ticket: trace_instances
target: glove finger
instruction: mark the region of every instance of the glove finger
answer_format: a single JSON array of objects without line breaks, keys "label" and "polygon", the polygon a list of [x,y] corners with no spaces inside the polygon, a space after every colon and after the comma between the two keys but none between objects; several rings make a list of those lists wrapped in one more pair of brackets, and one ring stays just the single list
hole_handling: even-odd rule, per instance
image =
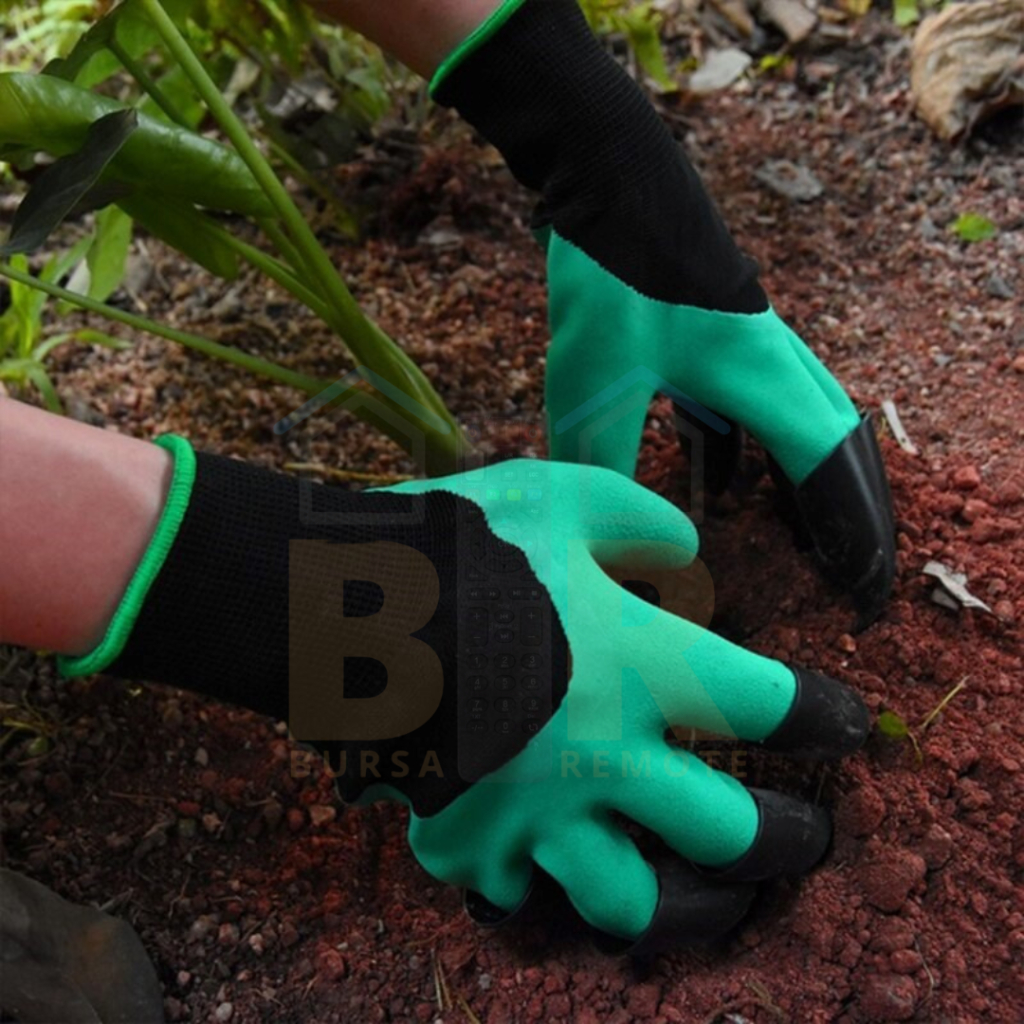
[{"label": "glove finger", "polygon": [[533,856],[538,865],[555,878],[583,919],[601,931],[631,939],[641,934],[651,923],[658,900],[658,883],[654,870],[642,857],[632,840],[610,820],[584,819],[565,824],[545,836],[534,849]]},{"label": "glove finger", "polygon": [[795,798],[767,790],[751,789],[750,793],[758,808],[758,831],[748,851],[731,864],[711,871],[709,876],[719,881],[759,881],[781,875],[798,876],[812,869],[825,856],[831,840],[832,828],[830,815],[824,809]]},{"label": "glove finger", "polygon": [[678,569],[689,565],[697,553],[699,540],[695,526],[685,513],[662,496],[634,482],[631,478],[596,467],[580,466],[575,470],[575,538],[585,539],[587,552],[601,565],[627,565],[636,569]]},{"label": "glove finger", "polygon": [[[686,726],[764,744],[768,749],[796,757],[830,759],[846,756],[866,742],[871,720],[860,697],[840,682],[805,669],[794,669],[778,661],[750,652],[691,622],[663,613],[648,614],[648,623],[633,628],[648,631],[644,637],[637,636],[635,668],[653,699],[652,714],[659,710],[662,718],[652,721],[652,726]],[[627,594],[622,606],[640,622],[639,611],[626,605],[639,599]]]},{"label": "glove finger", "polygon": [[643,785],[631,785],[624,799],[615,801],[617,809],[661,837],[681,856],[711,871],[709,876],[726,881],[757,881],[780,873],[799,874],[808,870],[824,856],[832,832],[828,813],[795,799],[770,792],[746,789],[738,780],[716,770],[686,751],[674,751],[675,767],[666,759]]},{"label": "glove finger", "polygon": [[613,788],[609,799],[613,808],[661,837],[677,854],[694,863],[723,867],[738,860],[749,851],[758,833],[759,819],[757,804],[746,788],[735,778],[714,768],[691,752],[668,745],[660,737],[646,750],[634,749],[628,762],[624,757],[618,784]]},{"label": "glove finger", "polygon": [[691,312],[690,331],[705,341],[695,354],[693,345],[681,345],[670,351],[670,380],[684,382],[692,397],[710,409],[745,426],[778,461],[789,479],[798,484],[827,457],[858,424],[857,411],[840,387],[773,310],[750,316],[702,311]]},{"label": "glove finger", "polygon": [[659,610],[642,618],[643,609],[637,597],[627,594],[622,597],[623,616],[638,624],[631,627],[630,660],[622,666],[634,670],[653,699],[644,709],[650,716],[650,726],[660,734],[666,726],[687,726],[730,737],[760,742],[772,734],[789,714],[797,690],[793,671],[778,661],[750,652],[691,622]]},{"label": "glove finger", "polygon": [[758,889],[754,884],[713,880],[678,858],[663,857],[655,865],[659,891],[657,906],[649,926],[632,942],[604,934],[598,936],[594,942],[602,952],[637,957],[651,956],[680,946],[712,941],[725,935],[739,923],[748,911]]},{"label": "glove finger", "polygon": [[549,452],[551,459],[602,466],[633,478],[645,419],[658,379],[644,362],[642,357],[624,360],[620,345],[598,343],[599,338],[629,338],[633,333],[631,309],[613,301],[602,310],[599,297],[589,291],[575,298],[564,294],[560,302],[551,304],[551,335],[558,341],[549,348],[545,377],[545,398],[549,431]]}]

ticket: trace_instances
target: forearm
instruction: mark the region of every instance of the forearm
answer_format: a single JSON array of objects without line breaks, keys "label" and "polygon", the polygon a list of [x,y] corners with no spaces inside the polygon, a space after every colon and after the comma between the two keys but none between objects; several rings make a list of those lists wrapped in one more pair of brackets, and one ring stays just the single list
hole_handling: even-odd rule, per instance
[{"label": "forearm", "polygon": [[502,0],[310,0],[310,6],[321,15],[343,23],[377,44],[423,77],[429,78],[445,58],[499,6]]},{"label": "forearm", "polygon": [[163,507],[171,472],[169,453],[151,444],[56,416],[7,398],[0,401],[0,641],[64,653],[86,652],[100,640],[150,540]]}]

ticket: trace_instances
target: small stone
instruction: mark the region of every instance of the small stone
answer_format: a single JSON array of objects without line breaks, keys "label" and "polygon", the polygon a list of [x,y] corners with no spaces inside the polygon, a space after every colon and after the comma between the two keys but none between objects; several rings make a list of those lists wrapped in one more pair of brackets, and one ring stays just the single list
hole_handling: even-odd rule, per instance
[{"label": "small stone", "polygon": [[910,949],[914,942],[914,930],[910,923],[900,917],[881,917],[875,926],[870,942],[870,949],[885,953],[892,953],[898,950]]},{"label": "small stone", "polygon": [[207,833],[212,834],[216,833],[223,823],[220,818],[215,812],[210,812],[202,816],[202,823],[204,828]]},{"label": "small stone", "polygon": [[964,491],[973,491],[981,485],[981,478],[978,469],[972,465],[958,468],[953,474],[952,479],[952,484],[957,490]]},{"label": "small stone", "polygon": [[893,974],[867,976],[862,983],[860,997],[860,1010],[865,1019],[877,1022],[899,1021],[908,1020],[914,1016],[917,1002],[917,991],[913,980],[905,976]]},{"label": "small stone", "polygon": [[214,1020],[220,1024],[225,1024],[232,1019],[234,1008],[232,1003],[227,1001],[219,1004],[214,1013]]},{"label": "small stone", "polygon": [[209,915],[202,915],[194,921],[189,930],[188,937],[190,941],[202,941],[213,929],[215,922]]},{"label": "small stone", "polygon": [[869,785],[864,785],[856,788],[841,798],[836,811],[836,822],[837,828],[853,836],[865,836],[875,833],[883,821],[886,811],[885,801],[877,789]]},{"label": "small stone", "polygon": [[276,829],[283,819],[284,813],[284,809],[281,803],[276,800],[270,800],[264,807],[262,813],[263,818],[269,830]]},{"label": "small stone", "polygon": [[1015,295],[1014,289],[1002,276],[995,272],[993,272],[988,279],[985,286],[989,296],[999,299],[1012,299]]},{"label": "small stone", "polygon": [[[208,766],[209,762],[209,755],[207,751],[204,747],[198,747],[194,755],[194,760],[197,765],[204,768]],[[230,1004],[221,1004],[225,1006]]]},{"label": "small stone", "polygon": [[903,975],[909,975],[915,973],[922,965],[922,958],[916,950],[908,949],[893,951],[890,957],[890,963],[894,972]]},{"label": "small stone", "polygon": [[627,1008],[632,1016],[636,1018],[648,1018],[656,1015],[661,996],[661,987],[656,984],[642,984],[631,987],[627,1000]]},{"label": "small stone", "polygon": [[1024,354],[1023,354],[1016,357],[1011,364],[1012,369],[1017,373],[1024,374]]},{"label": "small stone", "polygon": [[855,639],[849,634],[842,634],[838,639],[837,644],[838,648],[846,653],[854,653],[857,649],[857,644]]},{"label": "small stone", "polygon": [[341,953],[334,949],[327,949],[320,952],[317,961],[318,974],[330,982],[336,982],[344,978],[346,971],[346,962]]},{"label": "small stone", "polygon": [[312,805],[309,809],[309,814],[312,825],[316,828],[322,827],[334,821],[337,815],[336,807],[328,805]]},{"label": "small stone", "polygon": [[305,816],[301,808],[293,807],[288,809],[287,814],[287,824],[290,831],[294,833],[298,832],[304,827],[305,821]]},{"label": "small stone", "polygon": [[239,930],[238,926],[232,923],[225,923],[220,925],[218,932],[218,943],[223,946],[232,947],[237,944],[239,937]]},{"label": "small stone", "polygon": [[993,608],[994,614],[1001,620],[1005,622],[1012,622],[1015,617],[1015,606],[1009,599],[1003,599],[996,602]]},{"label": "small stone", "polygon": [[171,699],[164,704],[161,715],[163,723],[171,729],[179,728],[184,722],[184,718],[179,701],[175,699]]},{"label": "small stone", "polygon": [[265,950],[264,939],[262,934],[258,932],[250,936],[248,940],[249,947],[256,955],[261,956]]},{"label": "small stone", "polygon": [[966,501],[960,513],[961,517],[968,523],[973,523],[979,518],[991,512],[991,508],[986,502],[973,498]]},{"label": "small stone", "polygon": [[891,850],[882,853],[878,858],[862,866],[858,872],[858,879],[869,903],[884,912],[893,913],[901,909],[913,889],[925,878],[927,867],[924,858],[907,850]]}]

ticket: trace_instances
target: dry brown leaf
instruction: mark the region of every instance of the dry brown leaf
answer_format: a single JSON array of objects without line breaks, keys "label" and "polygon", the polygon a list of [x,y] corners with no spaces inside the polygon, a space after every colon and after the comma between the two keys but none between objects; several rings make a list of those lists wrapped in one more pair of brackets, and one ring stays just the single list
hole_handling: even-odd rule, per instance
[{"label": "dry brown leaf", "polygon": [[981,0],[976,3],[953,5],[921,23],[913,40],[911,85],[917,113],[942,139],[953,140],[967,132],[981,119],[1005,105],[1024,103],[1024,0]]}]

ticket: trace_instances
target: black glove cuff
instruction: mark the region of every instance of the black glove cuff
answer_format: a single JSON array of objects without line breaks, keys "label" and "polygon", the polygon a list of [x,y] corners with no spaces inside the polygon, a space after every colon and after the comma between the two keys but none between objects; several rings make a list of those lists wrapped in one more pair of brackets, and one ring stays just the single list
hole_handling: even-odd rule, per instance
[{"label": "black glove cuff", "polygon": [[439,83],[433,92],[437,102],[454,107],[501,152],[518,181],[543,195],[539,218],[635,290],[658,300],[732,312],[755,313],[769,306],[756,278],[756,264],[739,252],[692,166],[640,88],[594,38],[576,0],[528,0],[490,37],[463,58]]},{"label": "black glove cuff", "polygon": [[[198,453],[192,495],[174,543],[147,596],[125,648],[108,671],[121,677],[147,679],[191,689],[292,723],[297,739],[310,742],[327,757],[344,800],[353,801],[370,785],[387,783],[406,796],[420,817],[436,813],[468,787],[458,769],[457,730],[460,683],[457,660],[457,523],[460,515],[480,513],[477,505],[446,490],[419,495],[347,491],[269,472],[235,460]],[[384,702],[362,705],[356,698],[377,698],[388,686],[388,668],[374,654],[391,661],[392,650],[412,649],[412,657],[431,658],[423,643],[436,655],[444,684],[437,686],[437,672],[405,672],[402,709],[425,699],[425,688],[440,700],[423,725],[394,729],[395,707],[381,718],[373,717]],[[518,731],[489,738],[486,769],[496,769],[523,748],[530,736]],[[556,621],[552,649],[557,663],[552,706],[559,704],[567,685],[567,643]],[[398,620],[384,627],[379,616],[371,634],[367,617],[398,608]],[[344,737],[316,728],[333,715],[345,724]],[[301,679],[313,679],[298,704],[293,698]],[[351,740],[348,726],[358,716],[363,736]],[[522,554],[494,536],[494,547]],[[429,568],[436,572],[436,593]]]}]

